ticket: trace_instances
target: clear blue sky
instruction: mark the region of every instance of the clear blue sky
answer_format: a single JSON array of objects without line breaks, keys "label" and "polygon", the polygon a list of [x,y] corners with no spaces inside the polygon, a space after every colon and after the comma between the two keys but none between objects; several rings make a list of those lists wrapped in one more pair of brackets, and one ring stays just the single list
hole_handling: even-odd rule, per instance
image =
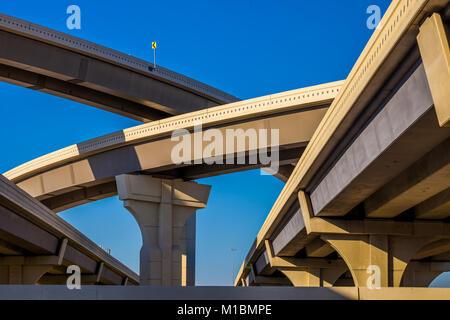
[{"label": "clear blue sky", "polygon": [[[385,0],[307,1],[218,0],[192,1],[98,1],[86,0],[64,1],[0,1],[0,12],[31,21],[153,62],[151,41],[158,41],[157,63],[163,66],[245,99],[337,80],[345,79],[372,33],[366,26],[366,8],[373,4],[379,5],[384,14],[389,2]],[[232,259],[230,247],[236,248],[235,259],[238,268],[283,186],[282,182],[271,176],[261,176],[258,170],[198,180],[213,186],[207,208],[197,211],[197,285],[231,285]],[[0,128],[1,146],[4,153],[0,160],[0,172],[6,171],[24,162],[66,146],[138,124],[138,122],[70,101],[0,82],[1,124]],[[141,237],[137,224],[117,198],[110,198],[66,211],[60,215],[104,248],[111,248],[113,255],[137,272]],[[81,7],[82,30],[67,30],[66,25],[66,9],[71,3]]]}]

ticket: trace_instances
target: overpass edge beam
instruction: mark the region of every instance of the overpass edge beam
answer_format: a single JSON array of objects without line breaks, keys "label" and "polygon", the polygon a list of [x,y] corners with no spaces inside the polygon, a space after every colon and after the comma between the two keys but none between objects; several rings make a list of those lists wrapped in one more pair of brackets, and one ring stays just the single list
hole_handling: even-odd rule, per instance
[{"label": "overpass edge beam", "polygon": [[441,16],[437,13],[435,13],[427,18],[420,27],[417,39],[432,97],[435,105],[435,108],[440,127],[450,127],[450,52],[448,35],[450,34],[449,27],[443,22]]}]

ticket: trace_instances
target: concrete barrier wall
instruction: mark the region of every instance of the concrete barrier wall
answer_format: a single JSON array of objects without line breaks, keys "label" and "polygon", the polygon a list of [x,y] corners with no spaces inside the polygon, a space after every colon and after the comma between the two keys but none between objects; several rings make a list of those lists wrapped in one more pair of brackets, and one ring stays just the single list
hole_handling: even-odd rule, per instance
[{"label": "concrete barrier wall", "polygon": [[17,285],[1,285],[0,290],[0,300],[450,300],[450,288],[388,288],[374,289],[350,287],[337,287],[329,288],[319,287],[315,288],[307,287],[159,287],[151,286],[127,287],[105,286],[84,286],[79,290],[69,290],[66,286],[46,285],[37,286]]}]

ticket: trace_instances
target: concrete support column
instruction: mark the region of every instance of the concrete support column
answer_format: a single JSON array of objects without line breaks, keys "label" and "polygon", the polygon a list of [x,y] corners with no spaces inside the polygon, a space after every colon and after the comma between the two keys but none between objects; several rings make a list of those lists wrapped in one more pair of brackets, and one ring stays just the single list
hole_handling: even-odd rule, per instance
[{"label": "concrete support column", "polygon": [[407,266],[411,259],[421,247],[432,240],[428,238],[404,237],[388,235],[339,235],[322,235],[321,238],[333,247],[345,261],[353,277],[355,285],[359,287],[367,287],[369,278],[379,271],[380,287],[397,287],[401,286],[402,277]]},{"label": "concrete support column", "polygon": [[124,206],[132,213],[139,225],[142,235],[143,244],[140,255],[140,285],[161,285],[166,286],[179,285],[186,286],[195,284],[195,213],[198,208],[205,208],[209,196],[210,186],[198,184],[194,182],[187,182],[154,178],[143,175],[122,175],[116,177],[119,199],[124,202]]}]

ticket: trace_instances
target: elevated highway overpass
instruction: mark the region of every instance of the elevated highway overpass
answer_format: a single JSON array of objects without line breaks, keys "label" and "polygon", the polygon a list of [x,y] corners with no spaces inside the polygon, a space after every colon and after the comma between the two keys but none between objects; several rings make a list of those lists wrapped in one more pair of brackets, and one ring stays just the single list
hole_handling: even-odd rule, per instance
[{"label": "elevated highway overpass", "polygon": [[65,284],[69,275],[66,271],[69,265],[78,265],[81,270],[81,284],[93,284],[138,285],[140,277],[106,252],[73,227],[15,185],[0,175],[0,284]]},{"label": "elevated highway overpass", "polygon": [[153,67],[151,63],[94,43],[26,21],[0,13],[0,80],[42,92],[44,92],[96,107],[140,121],[146,122],[227,103],[238,101],[238,98],[195,80],[160,66]]},{"label": "elevated highway overpass", "polygon": [[[158,66],[154,68],[150,63],[72,36],[12,17],[0,14],[0,61],[0,80],[77,101],[145,122],[156,120],[146,124],[87,141],[52,153],[13,169],[5,175],[55,213],[72,207],[118,194],[124,205],[135,217],[141,229],[143,240],[140,277],[141,284],[171,285],[193,285],[195,280],[195,210],[206,206],[210,187],[184,181],[225,173],[263,167],[263,163],[226,164],[209,166],[193,152],[188,157],[193,163],[177,165],[171,160],[171,151],[175,144],[170,138],[174,130],[183,129],[190,138],[194,137],[196,125],[200,122],[204,130],[215,129],[224,134],[228,129],[248,130],[280,129],[280,144],[275,146],[281,151],[276,165],[282,165],[276,177],[286,180],[329,105],[341,87],[342,81],[238,102],[237,98],[194,80]],[[64,268],[61,258],[52,258],[59,262],[48,271],[47,264],[42,268],[51,273],[29,280],[25,283],[63,283],[67,276],[61,274]],[[234,149],[214,154],[227,158],[236,158],[238,145]],[[148,217],[162,213],[168,218],[159,217],[154,227],[149,227]],[[248,158],[256,147],[245,141],[243,151]],[[97,278],[93,283],[118,283],[100,279],[100,270],[87,279]],[[17,258],[32,263],[51,258]],[[160,235],[157,242],[153,243],[155,228]],[[143,191],[135,192],[136,186],[141,186]],[[5,224],[5,232],[13,225]],[[101,270],[108,270],[102,261]],[[8,261],[16,259],[15,257],[4,257]],[[138,280],[133,273],[133,284]]]},{"label": "elevated highway overpass", "polygon": [[[189,180],[237,171],[270,166],[259,157],[255,163],[248,161],[252,153],[265,149],[280,156],[274,160],[283,168],[278,175],[286,179],[325,113],[328,107],[341,88],[342,81],[325,84],[291,91],[210,108],[152,122],[101,137],[62,149],[29,162],[7,172],[5,176],[54,212],[60,211],[89,202],[117,195],[139,224],[142,235],[143,243],[140,254],[140,267],[139,282],[143,285],[195,285],[195,210],[205,207],[209,196],[210,186],[198,184]],[[231,163],[209,165],[203,157],[207,144],[201,144],[199,154],[194,146],[186,155],[184,164],[176,164],[172,157],[172,151],[179,142],[172,139],[172,133],[182,129],[182,137],[195,142],[198,124],[202,124],[200,134],[206,133],[213,129],[220,134],[220,139],[227,139],[227,130],[242,130],[241,134],[232,139],[244,139],[242,144],[233,143],[233,147],[215,150],[211,155],[223,159],[233,159]],[[272,137],[262,143],[252,144],[249,137],[245,136],[248,131],[267,130],[271,133],[274,128],[279,136],[272,141]],[[242,164],[236,161],[240,151],[246,159]],[[226,141],[220,141],[222,146],[228,145]]]},{"label": "elevated highway overpass", "polygon": [[[280,163],[286,172],[297,161],[331,102],[340,89],[342,81],[325,84],[281,93],[224,105],[148,123],[67,147],[31,161],[6,172],[5,176],[31,195],[39,200],[56,212],[85,203],[116,195],[117,191],[115,177],[124,174],[138,173],[160,178],[189,180],[237,171],[263,167],[262,163],[251,164],[247,161],[243,164],[208,165],[194,153],[194,147],[189,157],[190,164],[175,165],[171,157],[171,151],[178,142],[171,139],[172,132],[181,129],[190,130],[186,134],[193,136],[192,130],[197,122],[201,122],[203,131],[214,128],[224,132],[228,129],[279,129],[279,143]],[[231,156],[236,157],[237,143],[228,155],[226,150],[219,154],[225,158]],[[247,140],[244,148],[245,153],[254,151]],[[204,142],[203,149],[208,144]]]},{"label": "elevated highway overpass", "polygon": [[[214,128],[223,133],[226,129],[279,129],[280,178],[288,181],[264,223],[236,278],[236,285],[348,286],[369,287],[372,280],[381,287],[426,286],[442,272],[450,271],[449,172],[450,130],[450,68],[448,0],[395,0],[391,5],[344,83],[337,82],[209,108],[148,123],[68,147],[29,162],[7,172],[5,176],[54,212],[118,194],[124,205],[136,218],[142,233],[140,284],[161,285],[190,285],[194,282],[195,240],[195,211],[206,206],[211,188],[188,180],[241,170],[264,167],[264,163],[221,165],[207,165],[194,152],[188,155],[189,163],[180,165],[172,163],[171,151],[177,142],[171,140],[172,131],[179,129],[186,130],[184,136],[194,139],[196,123],[201,122],[203,131]],[[218,154],[223,158],[233,157],[238,150]],[[254,149],[246,141],[244,151],[248,157]]]},{"label": "elevated highway overpass", "polygon": [[450,67],[448,1],[400,0],[393,1],[350,73],[343,87],[329,108],[268,215],[239,271],[235,285],[337,286],[426,287],[440,274],[450,270]]}]

